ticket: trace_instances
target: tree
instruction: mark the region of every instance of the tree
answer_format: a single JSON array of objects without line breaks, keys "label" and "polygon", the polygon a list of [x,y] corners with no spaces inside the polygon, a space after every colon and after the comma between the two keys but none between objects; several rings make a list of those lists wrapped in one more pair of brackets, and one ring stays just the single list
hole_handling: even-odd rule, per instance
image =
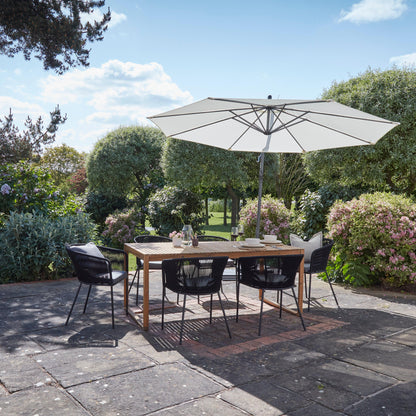
[{"label": "tree", "polygon": [[85,160],[85,154],[81,154],[75,149],[65,144],[60,146],[49,148],[46,150],[40,161],[40,165],[46,168],[49,172],[53,180],[57,186],[62,186],[68,180],[70,176],[83,167]]},{"label": "tree", "polygon": [[25,59],[30,60],[33,53],[36,58],[42,61],[45,69],[52,69],[61,74],[71,67],[78,66],[88,66],[89,54],[90,50],[86,48],[87,42],[99,41],[103,39],[103,33],[107,28],[107,24],[111,18],[110,10],[104,14],[101,21],[81,23],[83,16],[90,14],[96,8],[104,6],[105,0],[94,1],[74,0],[17,0],[13,1],[7,0],[0,0],[0,53],[10,57],[22,52]]},{"label": "tree", "polygon": [[66,115],[62,116],[58,105],[54,111],[50,113],[51,119],[49,125],[45,128],[41,116],[34,123],[29,116],[25,122],[26,130],[22,132],[14,125],[12,112],[2,120],[0,118],[0,163],[15,163],[21,160],[38,160],[43,150],[43,146],[54,142],[55,138],[55,134],[58,128],[59,124],[63,124],[66,120]]},{"label": "tree", "polygon": [[122,198],[133,195],[136,203],[140,209],[146,210],[148,199],[152,192],[163,185],[163,176],[160,166],[160,160],[164,139],[164,135],[158,129],[150,127],[124,127],[111,132],[97,143],[87,160],[87,177],[90,190],[105,196]]},{"label": "tree", "polygon": [[[236,225],[240,198],[243,191],[249,188],[258,189],[258,173],[257,154],[241,152],[234,152],[210,146],[174,139],[168,139],[164,148],[162,160],[162,165],[167,181],[199,192],[208,190],[219,186],[226,190],[232,201],[232,225]],[[270,186],[270,172],[268,172],[265,187]]]},{"label": "tree", "polygon": [[324,93],[322,98],[331,99],[369,113],[401,123],[373,146],[366,146],[311,152],[305,156],[307,170],[313,179],[321,185],[332,183],[338,183],[342,185],[361,187],[370,190],[384,190],[411,195],[416,193],[416,69],[400,69],[394,68],[386,71],[370,70],[357,77],[345,82],[335,83]]}]

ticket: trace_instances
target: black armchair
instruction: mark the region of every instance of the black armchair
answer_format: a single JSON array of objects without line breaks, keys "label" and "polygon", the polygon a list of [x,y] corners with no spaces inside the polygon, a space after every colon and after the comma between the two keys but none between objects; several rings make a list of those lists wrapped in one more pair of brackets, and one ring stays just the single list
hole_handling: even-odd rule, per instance
[{"label": "black armchair", "polygon": [[[305,262],[304,268],[305,276],[305,294],[308,300],[308,311],[310,311],[311,289],[312,278],[312,274],[321,273],[325,273],[337,306],[339,307],[338,301],[330,279],[326,270],[329,257],[332,248],[334,244],[333,240],[324,238],[323,241],[323,246],[314,250],[311,254],[310,264]],[[306,275],[309,274],[309,287],[307,284],[307,280]]]},{"label": "black armchair", "polygon": [[212,321],[212,306],[213,294],[217,293],[223,314],[228,333],[231,339],[231,334],[226,317],[220,294],[222,275],[225,267],[227,263],[228,257],[199,258],[189,258],[165,260],[162,263],[163,292],[162,299],[162,330],[164,327],[164,302],[167,288],[175,293],[184,295],[183,302],[182,317],[180,331],[180,339],[179,343],[182,344],[183,330],[187,295],[210,295],[210,324]]},{"label": "black armchair", "polygon": [[[126,253],[122,250],[107,247],[97,246],[92,243],[84,244],[66,245],[66,250],[73,264],[78,279],[80,283],[66,321],[65,325],[67,325],[78,297],[82,284],[90,285],[89,287],[83,311],[85,314],[92,286],[110,286],[111,293],[112,326],[114,329],[114,308],[113,287],[118,283],[123,281],[128,278],[128,271],[122,270],[127,262]],[[128,306],[126,303],[126,315]]]},{"label": "black armchair", "polygon": [[238,321],[240,284],[241,284],[261,290],[261,304],[258,335],[261,336],[261,331],[264,297],[264,292],[267,290],[277,291],[280,296],[280,319],[282,315],[282,305],[283,291],[287,289],[291,289],[292,293],[303,328],[306,331],[304,320],[299,308],[298,302],[294,288],[296,275],[300,264],[304,255],[288,255],[286,256],[272,256],[250,257],[243,257],[238,260],[237,291],[237,302],[236,321]]},{"label": "black armchair", "polygon": [[[162,236],[150,235],[141,235],[134,238],[135,243],[142,243],[163,242],[171,242],[170,238]],[[138,258],[136,258],[136,270],[132,280],[129,287],[129,294],[132,287],[136,278],[137,278],[136,293],[136,305],[138,305],[139,287],[140,271],[143,266],[142,261]],[[149,270],[161,270],[161,262],[149,262]]]}]

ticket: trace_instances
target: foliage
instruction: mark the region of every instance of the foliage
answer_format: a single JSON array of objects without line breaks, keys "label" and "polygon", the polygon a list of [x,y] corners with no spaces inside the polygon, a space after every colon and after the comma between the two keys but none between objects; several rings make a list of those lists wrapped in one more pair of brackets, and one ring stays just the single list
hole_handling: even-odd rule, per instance
[{"label": "foliage", "polygon": [[63,187],[71,176],[73,174],[84,166],[85,155],[80,153],[75,149],[65,144],[63,145],[46,149],[46,150],[40,161],[40,165],[46,168],[50,174],[53,181],[59,187]]},{"label": "foliage", "polygon": [[141,213],[133,209],[123,209],[125,210],[115,212],[107,217],[105,221],[105,227],[106,227],[102,233],[104,243],[109,246],[122,249],[125,243],[133,242],[134,237],[137,235],[136,229],[141,222]]},{"label": "foliage", "polygon": [[124,127],[111,132],[105,137],[97,142],[87,161],[87,176],[90,190],[108,197],[126,198],[132,194],[136,205],[141,210],[145,212],[150,194],[163,185],[163,175],[159,166],[164,136],[158,129],[149,127]]},{"label": "foliage", "polygon": [[297,208],[295,212],[295,218],[290,225],[293,231],[305,238],[308,239],[314,234],[320,231],[326,231],[328,213],[333,203],[337,200],[347,201],[362,194],[362,190],[343,186],[331,185],[325,185],[315,191],[306,190],[301,197]]},{"label": "foliage", "polygon": [[70,262],[65,250],[65,244],[82,243],[96,240],[95,226],[87,214],[81,213],[74,215],[68,215],[52,218],[42,214],[30,213],[19,213],[13,212],[0,231],[0,283],[57,278],[68,274],[70,269]]},{"label": "foliage", "polygon": [[86,46],[88,42],[103,40],[103,34],[111,17],[110,11],[103,15],[101,22],[83,23],[84,16],[90,14],[95,9],[105,5],[105,0],[96,1],[66,0],[57,1],[49,0],[20,0],[18,1],[1,1],[0,26],[0,53],[10,57],[22,52],[25,59],[29,61],[33,53],[36,58],[42,61],[45,69],[54,69],[57,73],[62,73],[71,67],[79,65],[88,66],[89,51]]},{"label": "foliage", "polygon": [[0,165],[0,213],[4,216],[8,215],[12,210],[20,213],[27,212],[36,212],[55,217],[67,213],[74,213],[81,210],[82,202],[73,196],[65,196],[60,193],[52,182],[49,173],[42,168],[30,164],[26,162],[20,162],[16,164]]},{"label": "foliage", "polygon": [[331,237],[335,240],[335,250],[338,255],[336,267],[346,281],[356,285],[365,285],[381,281],[392,287],[399,287],[416,282],[416,204],[410,199],[397,195],[386,193],[376,193],[374,194],[363,194],[359,198],[345,203],[337,202],[331,210],[328,222]]},{"label": "foliage", "polygon": [[[238,203],[243,192],[250,188],[258,189],[258,154],[243,152],[237,152],[229,151],[215,147],[176,139],[168,139],[164,148],[162,160],[162,165],[165,176],[169,183],[211,196],[218,195],[215,191],[219,188],[226,190],[233,201],[232,223],[236,222],[238,207]],[[275,155],[268,155],[266,159],[268,166],[273,165],[273,168],[265,169],[264,189],[271,191],[274,187],[273,173],[274,171]]]},{"label": "foliage", "polygon": [[165,186],[163,189],[159,190],[151,197],[149,205],[149,219],[151,226],[155,228],[156,233],[162,235],[167,235],[174,230],[181,230],[184,224],[191,224],[195,232],[199,232],[204,221],[204,216],[202,211],[203,207],[202,201],[198,195],[188,190],[179,188],[174,186]]},{"label": "foliage", "polygon": [[410,68],[400,69],[395,68],[385,71],[378,71],[368,70],[363,74],[345,82],[335,83],[324,93],[322,98],[335,100],[341,103],[366,112],[401,123],[373,146],[365,146],[310,152],[305,155],[305,159],[307,170],[313,180],[321,184],[334,183],[383,191],[392,191],[396,193],[404,193],[410,196],[416,192],[416,68]]},{"label": "foliage", "polygon": [[86,191],[88,184],[86,173],[86,169],[85,167],[81,167],[81,168],[75,171],[68,179],[68,188],[70,192],[80,195],[84,194]]},{"label": "foliage", "polygon": [[[289,238],[289,224],[290,212],[281,201],[271,197],[270,195],[267,195],[262,198],[260,222],[260,236],[267,234],[271,234],[276,235],[278,239],[287,242]],[[258,203],[257,199],[249,199],[240,212],[240,222],[244,227],[244,231],[245,237],[255,237],[255,233],[257,221],[257,211]]]},{"label": "foliage", "polygon": [[123,209],[127,207],[127,201],[125,197],[107,196],[98,192],[90,191],[87,194],[85,208],[86,212],[90,213],[92,218],[99,226],[103,226],[108,215],[117,210]]},{"label": "foliage", "polygon": [[5,116],[4,120],[0,120],[0,163],[15,163],[21,160],[38,160],[42,152],[42,146],[53,143],[55,139],[55,134],[58,128],[59,124],[63,124],[66,120],[66,115],[62,116],[58,105],[54,111],[50,113],[51,119],[49,125],[45,128],[41,117],[40,116],[35,123],[28,116],[25,123],[26,130],[20,132],[19,128],[14,124],[11,109],[9,116]]}]

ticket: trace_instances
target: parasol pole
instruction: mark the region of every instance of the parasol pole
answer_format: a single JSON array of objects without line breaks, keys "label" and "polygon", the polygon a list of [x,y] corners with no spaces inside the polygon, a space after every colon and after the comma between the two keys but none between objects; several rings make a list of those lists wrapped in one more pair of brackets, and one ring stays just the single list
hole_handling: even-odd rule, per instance
[{"label": "parasol pole", "polygon": [[[263,186],[264,166],[265,152],[268,151],[271,139],[271,133],[269,133],[267,139],[266,144],[262,151],[260,155],[259,180],[258,202],[257,213],[257,218],[255,236],[257,238],[259,238],[260,229],[261,213],[262,190]],[[272,127],[274,119],[274,114],[271,109],[272,108],[267,108],[267,131],[269,132]],[[268,99],[272,99],[272,95],[268,95]]]}]

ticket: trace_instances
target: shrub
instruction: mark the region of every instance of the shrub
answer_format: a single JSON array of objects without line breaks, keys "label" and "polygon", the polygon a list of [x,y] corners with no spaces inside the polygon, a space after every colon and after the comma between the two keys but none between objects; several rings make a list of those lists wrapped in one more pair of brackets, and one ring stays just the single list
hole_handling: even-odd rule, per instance
[{"label": "shrub", "polygon": [[355,197],[357,197],[363,192],[359,189],[339,186],[326,185],[313,192],[309,190],[306,190],[299,200],[299,208],[296,212],[294,221],[292,223],[292,229],[304,238],[309,238],[314,234],[320,231],[325,231],[327,224],[327,217],[330,209],[336,200],[348,201]]},{"label": "shrub", "polygon": [[184,224],[191,224],[195,232],[199,232],[205,220],[203,212],[203,205],[199,195],[187,190],[172,186],[166,186],[155,193],[150,199],[148,216],[151,224],[155,229],[158,234],[167,236],[172,230],[181,230]]},{"label": "shrub", "polygon": [[53,183],[48,172],[42,168],[33,165],[26,162],[18,162],[20,163],[0,166],[0,211],[3,215],[3,222],[9,213],[13,211],[21,213],[30,212],[42,213],[54,217],[68,213],[74,213],[81,210],[83,204],[81,200],[73,196],[67,196],[59,192]]},{"label": "shrub", "polygon": [[12,212],[0,232],[0,283],[15,281],[26,281],[48,279],[59,277],[68,274],[70,267],[70,261],[65,249],[65,244],[82,243],[96,240],[95,226],[87,214],[82,213],[60,217],[53,219],[43,214],[31,213],[20,213]]},{"label": "shrub", "polygon": [[389,286],[399,288],[416,282],[416,205],[409,199],[402,196],[385,193],[376,193],[374,194],[364,194],[359,198],[346,203],[337,202],[331,210],[328,222],[331,237],[335,240],[335,250],[338,256],[335,266],[345,281],[357,285],[366,285],[381,282]]},{"label": "shrub", "polygon": [[127,201],[125,197],[108,196],[98,192],[91,191],[87,193],[86,200],[85,210],[91,214],[91,218],[102,228],[103,228],[107,216],[117,210],[121,210],[127,207]]},{"label": "shrub", "polygon": [[105,221],[105,228],[102,234],[105,244],[109,246],[123,249],[124,243],[133,242],[134,237],[138,234],[137,226],[141,223],[141,213],[134,209],[126,209],[121,211],[117,211],[107,217]]},{"label": "shrub", "polygon": [[[284,203],[267,195],[262,198],[260,224],[260,236],[267,234],[273,234],[283,241],[287,242],[289,238],[289,225],[290,211],[285,207]],[[240,211],[240,224],[244,225],[244,233],[246,237],[254,237],[257,220],[257,211],[258,199],[250,199]]]}]

